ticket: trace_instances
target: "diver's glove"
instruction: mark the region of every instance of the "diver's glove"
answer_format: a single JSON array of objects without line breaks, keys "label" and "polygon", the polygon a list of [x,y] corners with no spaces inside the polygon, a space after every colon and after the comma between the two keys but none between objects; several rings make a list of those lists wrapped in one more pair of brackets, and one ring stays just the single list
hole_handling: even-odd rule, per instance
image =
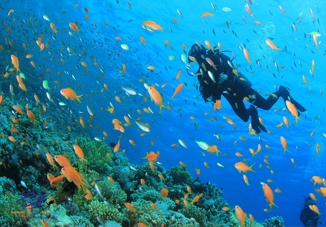
[{"label": "diver's glove", "polygon": [[223,73],[221,73],[219,77],[218,83],[219,85],[223,83],[224,81],[228,79],[228,75],[227,75]]},{"label": "diver's glove", "polygon": [[258,113],[257,109],[256,109],[252,104],[248,110],[251,117],[251,121],[252,129],[256,132],[254,133],[258,134],[262,131],[267,132],[266,128],[261,123],[259,120]]}]

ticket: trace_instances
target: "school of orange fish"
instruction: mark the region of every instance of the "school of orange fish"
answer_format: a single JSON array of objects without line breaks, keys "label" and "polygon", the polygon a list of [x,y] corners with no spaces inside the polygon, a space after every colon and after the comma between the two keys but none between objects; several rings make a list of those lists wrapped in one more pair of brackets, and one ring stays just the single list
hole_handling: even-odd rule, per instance
[{"label": "school of orange fish", "polygon": [[[160,85],[161,81],[157,76],[162,74],[162,67],[156,66],[155,61],[141,65],[125,61],[127,54],[136,48],[155,48],[155,44],[172,50],[181,49],[181,60],[186,64],[188,47],[195,41],[190,39],[183,42],[180,47],[172,46],[171,42],[166,38],[162,44],[148,42],[150,37],[145,39],[143,35],[132,37],[122,35],[123,29],[114,26],[108,21],[93,21],[92,11],[86,6],[75,4],[70,8],[60,9],[63,16],[73,10],[83,14],[85,18],[74,18],[74,21],[64,22],[59,18],[43,15],[43,18],[25,13],[17,13],[18,9],[9,9],[6,18],[2,18],[2,27],[5,34],[4,44],[0,46],[1,55],[5,56],[5,64],[10,66],[2,75],[0,79],[9,81],[9,89],[0,95],[0,105],[2,99],[19,93],[22,97],[19,102],[16,98],[13,108],[16,112],[23,114],[22,106],[25,98],[35,97],[35,105],[43,105],[39,110],[46,112],[49,108],[58,112],[67,110],[69,105],[75,105],[72,109],[87,110],[89,117],[85,122],[85,115],[81,115],[70,124],[66,126],[68,131],[81,128],[95,129],[102,131],[103,135],[93,138],[97,140],[116,140],[114,152],[123,152],[132,153],[131,149],[123,149],[125,142],[133,146],[142,146],[137,141],[137,136],[123,136],[130,126],[138,128],[142,131],[140,137],[148,136],[155,125],[161,118],[153,119],[153,125],[142,122],[143,113],[154,116],[163,116],[168,111],[181,110],[182,106],[175,106],[172,101],[186,93],[189,82],[179,83],[171,94],[163,89],[171,83],[175,84],[185,73],[185,69],[176,71],[170,81],[166,81]],[[55,166],[54,160],[62,167],[60,176],[47,175],[51,185],[56,185],[64,178],[73,183],[79,188],[84,189],[86,199],[92,198],[83,177],[75,168],[71,167],[69,160],[61,155],[52,156],[47,152],[46,157],[50,165]],[[102,56],[90,55],[87,46],[96,47],[96,41],[84,40],[83,34],[90,32],[101,40],[109,40],[117,46],[109,54],[105,51]],[[246,1],[241,19],[245,25],[251,28],[251,22],[255,26],[262,26],[255,16],[254,11],[259,9],[259,5],[252,1]],[[244,183],[249,186],[248,171],[256,172],[253,168],[254,164],[248,165],[243,152],[236,152],[235,156],[243,159],[233,165],[243,176]],[[154,20],[143,20],[138,26],[144,28],[144,33],[172,33],[172,28],[166,28]],[[264,195],[270,209],[265,209],[266,213],[278,206],[274,203],[274,193],[282,193],[281,189],[277,188],[272,189],[268,184],[274,181],[268,178],[267,183],[261,182]],[[106,79],[112,72],[127,81],[128,68],[142,67],[130,82],[124,81],[129,85],[120,87]],[[287,101],[285,106],[296,122],[292,122],[285,115],[276,128],[296,126],[301,120],[293,104]],[[207,11],[198,15],[198,21],[214,20],[215,12],[221,11],[227,14],[233,10],[228,7],[219,8],[215,3],[208,4]],[[321,34],[316,30],[307,35],[310,40],[310,48],[314,46],[314,51],[321,57]],[[103,115],[113,124],[113,128],[104,130],[99,126],[92,125],[97,114]],[[240,59],[244,58],[248,63],[253,75],[251,51],[245,45],[241,45],[242,56],[232,52],[233,57]],[[203,150],[217,155],[221,152],[217,145],[195,140],[199,147]],[[312,183],[322,185],[314,191],[326,197],[326,182],[322,176],[312,176]],[[169,19],[173,24],[173,29],[177,30],[185,16],[181,9],[175,9],[175,17]],[[308,77],[312,80],[319,76],[315,72],[315,60],[311,60],[310,76],[302,75],[302,85],[309,86]],[[147,151],[146,156],[152,171],[161,152]],[[284,51],[279,48],[281,41],[277,40],[265,39],[266,48],[277,52]],[[131,117],[129,108],[124,104],[131,103],[135,96],[142,98],[142,103],[137,101],[137,111],[133,110],[138,117]],[[243,226],[247,216],[240,206],[236,204],[235,213],[240,225]],[[299,31],[303,13],[298,12],[298,16],[291,26],[294,34]],[[121,35],[105,37],[100,30],[108,28],[121,31]],[[204,112],[205,116],[218,113],[222,106],[220,100],[213,104],[211,111]],[[258,155],[262,155],[263,146],[261,141],[256,149],[249,148],[252,158]],[[46,86],[42,89],[28,86],[34,82],[41,84],[45,80],[49,81],[51,89]],[[284,153],[288,152],[286,136],[280,136],[280,146]],[[212,49],[216,40],[196,40],[197,43],[203,43],[208,49]],[[189,149],[187,144],[183,139],[178,139],[178,143],[164,145],[176,148],[180,146]],[[315,6],[309,9],[311,19],[316,26],[318,20],[313,12],[319,9]],[[139,84],[143,84],[147,93],[142,94],[134,89],[137,79]],[[77,156],[84,161],[83,150],[75,143],[74,149]],[[121,68],[106,66],[109,57],[115,60],[114,67],[122,60]],[[135,10],[132,2],[115,3],[124,5],[123,10]],[[26,114],[33,122],[37,121],[34,114],[26,104]],[[270,172],[274,173],[269,162],[270,156],[265,154],[263,160]],[[92,80],[101,87],[97,90],[87,86],[87,80]],[[228,116],[223,116],[227,124],[231,125],[237,130],[236,123]],[[310,145],[315,147],[317,157],[321,151],[321,141]],[[226,21],[223,30],[230,31],[235,22]],[[99,109],[92,108],[90,103],[95,101],[104,105]],[[273,64],[278,71],[290,66],[279,66],[274,59]],[[280,16],[288,16],[283,7],[279,5]],[[163,197],[168,197],[168,189],[162,189],[161,193]],[[242,135],[237,138],[246,143],[249,139]],[[314,204],[310,209],[320,214],[318,207]],[[18,33],[21,27],[21,37],[13,37],[13,32]],[[257,60],[257,71],[264,67]],[[117,131],[121,133],[117,140],[113,136]],[[137,40],[139,44],[130,44],[130,39]],[[9,141],[15,142],[15,136],[8,136]],[[214,116],[208,119],[211,123],[218,119]],[[222,51],[222,43],[218,42],[216,46]],[[190,116],[190,120],[196,122],[195,114]],[[196,82],[191,77],[193,86],[198,89]],[[200,130],[199,124],[194,123],[195,130]],[[265,143],[265,149],[272,150],[271,146]],[[133,210],[132,204],[126,203],[128,209]],[[201,169],[196,167],[196,174],[200,175]],[[310,197],[316,201],[316,196],[311,192]],[[322,88],[319,92],[318,98],[322,99]],[[202,196],[198,195],[192,202],[196,202]],[[175,56],[170,54],[169,61],[173,61]],[[295,158],[291,158],[292,165],[296,165]],[[315,120],[320,120],[322,114],[318,114]],[[217,162],[218,166],[223,168],[225,164]],[[179,161],[180,165],[187,167],[186,163]],[[22,36],[24,32],[28,33],[30,37]],[[314,136],[315,128],[308,136]],[[232,29],[232,34],[237,37],[237,33]],[[253,132],[249,130],[248,134],[254,137]],[[154,140],[150,138],[150,143],[154,146]],[[204,162],[204,167],[209,168],[208,163]],[[237,64],[235,75],[240,69]],[[146,84],[146,80],[151,81],[152,85]],[[157,107],[149,103],[149,98]],[[220,140],[220,135],[216,133],[216,138]],[[34,75],[33,79],[28,78],[28,75]],[[12,132],[17,131],[13,125]],[[268,134],[272,134],[272,130],[268,130]],[[263,164],[259,164],[258,168],[262,168]],[[58,70],[61,66],[65,71]],[[230,210],[227,206],[223,210]],[[232,144],[237,145],[237,140]],[[314,88],[310,87],[310,93]],[[275,112],[281,111],[275,108]],[[14,117],[11,120],[16,123]],[[249,217],[253,220],[251,213]]]}]

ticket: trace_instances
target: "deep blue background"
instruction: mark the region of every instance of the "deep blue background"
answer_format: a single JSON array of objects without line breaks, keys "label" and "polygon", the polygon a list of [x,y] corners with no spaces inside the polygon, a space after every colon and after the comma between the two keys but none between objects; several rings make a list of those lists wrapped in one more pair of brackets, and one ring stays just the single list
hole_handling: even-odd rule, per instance
[{"label": "deep blue background", "polygon": [[[15,42],[14,54],[20,59],[22,71],[27,75],[26,84],[37,83],[35,89],[42,89],[44,96],[39,98],[47,102],[41,80],[37,82],[34,78],[50,79],[51,93],[57,103],[62,100],[70,107],[78,110],[85,120],[94,125],[94,130],[88,126],[85,130],[93,130],[95,136],[102,138],[104,129],[109,135],[107,142],[117,142],[121,133],[113,130],[112,119],[117,118],[123,122],[123,117],[129,114],[135,119],[141,115],[141,122],[149,122],[152,131],[141,138],[141,131],[133,121],[131,126],[125,128],[125,132],[121,138],[121,149],[125,149],[131,163],[140,163],[148,151],[161,151],[159,160],[167,168],[177,165],[182,161],[187,164],[190,172],[195,176],[195,168],[201,168],[200,180],[204,182],[209,181],[224,189],[225,198],[231,206],[240,205],[245,212],[253,214],[258,222],[272,216],[280,215],[284,218],[286,226],[302,226],[299,217],[304,197],[315,190],[310,180],[313,175],[325,176],[324,164],[325,160],[325,94],[320,95],[320,90],[325,91],[324,58],[325,19],[321,16],[326,14],[325,5],[320,1],[256,1],[252,6],[253,16],[249,16],[244,9],[245,1],[214,1],[218,8],[214,11],[210,1],[131,1],[131,10],[125,1],[40,1],[10,1],[1,3],[4,8],[1,12],[2,21],[11,26],[11,33],[2,32],[1,43],[6,38]],[[259,111],[267,129],[273,134],[262,133],[258,136],[248,135],[248,125],[237,118],[226,101],[222,99],[223,108],[219,111],[214,111],[210,103],[205,104],[195,87],[197,79],[186,74],[185,66],[180,57],[183,52],[182,43],[187,46],[187,50],[197,40],[203,44],[207,39],[215,46],[219,41],[225,50],[232,50],[236,56],[234,65],[239,64],[239,69],[252,82],[255,89],[260,89],[262,95],[273,92],[278,86],[283,85],[291,88],[291,95],[307,108],[308,112],[300,116],[301,120],[297,123],[287,110],[282,110],[284,104],[281,99],[270,111]],[[144,102],[142,96],[127,96],[121,87],[130,87],[149,99],[149,95],[140,79],[144,79],[148,85],[169,83],[164,89],[157,88],[164,98],[164,104],[172,106],[172,111],[163,109],[162,116],[159,115],[159,108],[149,101]],[[275,193],[275,203],[279,208],[273,208],[271,213],[266,213],[262,210],[268,206],[264,197],[260,182],[267,182],[267,178],[274,180],[269,185],[273,190],[278,187],[282,190],[281,194]],[[243,160],[233,155],[237,151],[241,152],[250,165],[256,163],[253,168],[256,172],[247,173],[250,183],[249,187],[244,184],[242,177],[234,167],[234,163]],[[82,103],[67,101],[59,94],[59,90],[68,86],[72,87],[79,94],[83,94]],[[218,156],[202,151],[190,138],[217,145],[223,154]],[[163,27],[163,31],[152,32],[142,29],[142,23],[147,20],[153,20]],[[43,43],[50,42],[49,49],[40,52],[34,41],[44,33]],[[238,46],[245,44],[251,56],[252,71]],[[317,50],[309,33],[319,30],[321,42]],[[72,36],[68,35],[69,28],[68,23],[77,21],[80,31]],[[47,21],[42,18],[45,13],[60,31],[57,35],[52,32]],[[263,147],[262,152],[253,158],[249,152],[249,148],[256,148],[259,142]],[[271,37],[275,44],[281,48],[279,52],[269,48],[264,41]],[[170,98],[178,83],[186,83],[181,92],[172,100]],[[174,148],[170,144],[178,143],[178,139],[183,139],[190,149]],[[33,60],[39,68],[34,69],[24,57],[28,52],[34,55]],[[325,199],[317,195],[320,212],[326,214]],[[280,135],[287,139],[289,152],[284,154],[280,141]],[[281,122],[284,115],[289,119],[290,127],[275,128]],[[222,117],[228,115],[237,125],[236,132]],[[276,174],[271,174],[263,160],[265,155],[269,156],[270,167]],[[111,114],[100,109],[109,107],[110,102],[115,106],[115,113]],[[316,61],[314,77],[309,73],[312,59]],[[127,65],[127,73],[122,75],[118,71],[123,63]],[[210,11],[215,16],[202,19],[200,14]],[[86,104],[94,111],[95,117],[91,118],[87,113]],[[317,143],[321,144],[322,152],[317,157],[315,149]],[[89,21],[84,20],[85,6],[89,9]],[[4,62],[10,63],[10,55],[1,54]],[[148,114],[143,111],[143,107],[149,107],[156,113]],[[143,46],[139,40],[139,35],[145,38],[148,46]],[[273,60],[285,68],[277,72]],[[75,49],[75,55],[69,56],[66,47]],[[169,40],[174,50],[164,46],[164,40]],[[179,70],[183,70],[179,81],[173,80]],[[127,44],[131,50],[126,51],[121,48],[120,44]],[[85,61],[88,66],[86,74],[80,62]],[[101,92],[104,83],[108,84],[110,90]],[[306,76],[309,85],[302,84],[302,75]],[[232,8],[231,12],[221,11],[222,6]],[[310,7],[318,20],[313,23]],[[133,139],[136,144],[135,148],[129,144],[128,139]],[[152,72],[147,69],[148,64],[157,68]],[[11,9],[17,10],[8,18],[7,13]],[[299,31],[294,31],[291,27],[294,21]],[[114,96],[119,96],[123,103],[117,103]],[[213,136],[216,132],[221,138],[220,142]],[[253,20],[259,21],[263,26],[254,25]],[[301,24],[296,20],[302,11]],[[286,12],[284,15],[279,8],[280,3]],[[50,73],[40,74],[44,69],[49,69]],[[290,158],[295,158],[296,166],[292,165]],[[168,59],[169,55],[175,55],[173,62]],[[260,58],[261,68],[254,62]],[[247,142],[240,140],[240,136],[248,138]],[[29,24],[29,17],[33,17],[33,25]],[[26,43],[28,48],[23,50],[22,42]],[[223,164],[225,168],[217,167],[217,162]],[[98,61],[99,67],[93,65],[92,61]],[[177,20],[179,24],[172,23],[172,17]],[[60,85],[55,85],[54,80],[61,81]],[[266,144],[271,146],[272,150],[265,149]],[[182,12],[183,18],[177,12],[177,8]],[[209,165],[208,170],[204,165],[205,160]],[[123,41],[114,39],[119,35]],[[214,117],[218,118],[212,122],[208,120]],[[153,147],[150,142],[152,138],[155,142]],[[136,113],[138,109],[142,111],[142,115]],[[189,116],[194,116],[197,120],[191,120]],[[193,124],[199,125],[197,131]],[[314,136],[309,135],[315,129]],[[230,28],[225,27],[228,21]],[[56,104],[55,108],[63,108]],[[315,118],[320,114],[319,121]],[[216,35],[212,32],[213,27]]]}]

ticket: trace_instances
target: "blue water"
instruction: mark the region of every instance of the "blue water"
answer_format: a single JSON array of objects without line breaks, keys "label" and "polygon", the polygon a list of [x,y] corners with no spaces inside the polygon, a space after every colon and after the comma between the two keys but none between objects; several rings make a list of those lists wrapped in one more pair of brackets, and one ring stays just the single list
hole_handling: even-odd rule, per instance
[{"label": "blue water", "polygon": [[[244,9],[245,1],[214,1],[218,9],[214,10],[210,1],[190,1],[130,1],[131,10],[125,1],[67,1],[63,2],[45,1],[12,1],[2,2],[1,18],[7,27],[10,23],[11,32],[1,32],[0,46],[6,38],[14,42],[13,52],[19,57],[21,66],[29,81],[35,80],[42,74],[42,78],[34,89],[43,101],[48,102],[42,84],[43,79],[50,80],[51,94],[56,103],[63,101],[71,108],[80,111],[76,119],[83,115],[85,122],[90,121],[94,128],[86,127],[97,137],[102,138],[104,129],[109,135],[106,142],[117,142],[121,133],[113,129],[112,119],[116,118],[123,122],[123,116],[130,114],[132,126],[126,127],[121,139],[121,145],[132,163],[139,164],[148,151],[161,151],[160,161],[166,169],[176,165],[181,161],[187,164],[190,172],[196,177],[195,168],[201,168],[200,181],[205,182],[209,181],[223,189],[225,198],[231,206],[240,205],[245,212],[253,214],[257,222],[279,214],[284,218],[286,226],[302,226],[299,218],[304,198],[317,187],[309,181],[314,174],[325,178],[324,164],[325,160],[325,94],[319,94],[325,91],[324,58],[325,15],[326,11],[325,5],[318,1],[256,1],[251,6],[254,15],[250,17]],[[287,110],[281,110],[284,106],[282,99],[269,111],[259,110],[259,114],[271,134],[262,133],[257,136],[248,135],[248,123],[242,122],[233,112],[226,100],[222,98],[222,110],[214,111],[211,103],[205,103],[195,88],[196,78],[188,76],[180,56],[183,52],[182,43],[187,46],[187,51],[196,40],[203,44],[207,39],[215,46],[219,41],[225,50],[233,51],[236,57],[233,63],[239,65],[239,69],[263,95],[274,92],[276,87],[283,85],[291,89],[291,95],[309,110],[301,115],[298,124]],[[157,88],[164,98],[164,104],[172,106],[172,111],[165,109],[159,115],[159,107],[153,104],[140,78],[144,79],[148,85],[168,83],[165,88]],[[264,197],[260,182],[266,182],[272,178],[271,189],[280,188],[282,193],[275,193],[275,203],[279,208],[273,207],[272,211],[267,213],[262,210],[269,207]],[[256,172],[247,172],[250,186],[246,186],[241,176],[234,167],[235,162],[244,160],[234,155],[237,151],[242,153],[250,165],[255,163],[253,168]],[[58,92],[68,85],[84,96],[81,103],[65,100]],[[200,150],[191,138],[217,145],[223,154],[216,156]],[[151,32],[142,28],[142,22],[151,19],[163,27],[163,31]],[[141,137],[142,132],[133,121],[141,115],[141,121],[151,124],[151,132]],[[35,42],[43,34],[43,43],[49,42],[49,48],[40,52]],[[282,50],[278,52],[269,48],[264,42],[270,37]],[[321,213],[326,213],[325,200],[318,193],[317,204]],[[317,50],[309,32],[317,31],[322,35],[317,39],[321,42]],[[239,47],[243,43],[250,53],[251,63],[250,67]],[[79,32],[72,35],[68,35],[70,22],[78,22]],[[134,89],[143,96],[126,96],[122,86]],[[47,15],[60,32],[56,35],[50,29],[49,22],[43,19],[43,15]],[[181,83],[187,84],[174,99],[170,99],[176,86]],[[280,143],[280,135],[287,139],[289,152],[284,153]],[[263,148],[260,154],[252,157],[248,148],[256,149],[259,142]],[[283,115],[289,119],[290,127],[275,128],[283,119]],[[265,155],[270,156],[269,162],[274,174],[269,171],[263,160]],[[236,131],[222,117],[230,117],[237,125]],[[4,67],[10,63],[10,55],[1,55]],[[110,107],[110,101],[115,108],[114,115],[100,109]],[[309,72],[312,60],[316,61],[314,77]],[[87,112],[86,104],[93,110],[95,117],[91,119]],[[210,11],[214,16],[201,19],[201,14]],[[126,63],[127,71],[124,75],[117,71]],[[315,149],[317,142],[322,147],[321,153],[317,156]],[[178,139],[184,140],[190,150],[180,146]],[[155,114],[144,113],[143,107],[150,107]],[[175,74],[182,69],[181,79],[174,80]],[[87,62],[88,73],[84,71],[81,61]],[[104,82],[109,86],[108,91],[101,92]],[[166,39],[172,44],[173,50],[164,45]],[[33,60],[24,58],[27,53],[34,54]],[[120,44],[128,44],[129,51],[123,50]],[[71,57],[67,51],[67,47],[75,49]],[[151,64],[157,68],[152,72],[146,68]],[[88,10],[89,21],[85,20],[85,6]],[[139,40],[140,35],[146,40],[146,47]],[[306,76],[309,84],[303,84],[302,75]],[[228,7],[233,10],[225,13],[221,7]],[[36,70],[30,65],[29,60],[36,62]],[[281,67],[279,73],[275,67],[273,60]],[[134,139],[136,147],[129,144],[129,139]],[[263,26],[254,25],[253,20],[259,21]],[[11,15],[7,16],[9,9],[16,9]],[[294,21],[299,31],[291,28]],[[21,46],[22,41],[27,44],[26,50]],[[173,62],[167,58],[171,55],[175,56]],[[315,13],[314,24],[310,9]],[[287,14],[281,12],[279,5],[283,7]],[[115,96],[119,96],[121,103],[115,101]],[[271,146],[271,151],[265,148],[266,143]],[[301,22],[296,21],[302,11]],[[177,20],[179,24],[172,23],[172,17]],[[240,140],[240,136],[247,138],[247,142]],[[291,162],[291,157],[296,161],[296,167]],[[93,61],[98,61],[99,67],[94,66]],[[209,168],[204,167],[203,162],[208,162]],[[255,62],[260,59],[261,69]],[[218,167],[217,162],[223,164],[224,168]],[[115,36],[120,36],[123,40],[117,40]],[[189,116],[194,116],[197,120],[191,120]],[[215,133],[222,139],[217,141]],[[33,17],[33,25],[28,21]],[[182,12],[182,18],[176,11]],[[179,148],[173,148],[174,142]],[[147,96],[147,103],[142,99]],[[217,120],[210,121],[214,116]],[[152,147],[151,138],[155,143]],[[142,110],[142,115],[136,112]]]}]

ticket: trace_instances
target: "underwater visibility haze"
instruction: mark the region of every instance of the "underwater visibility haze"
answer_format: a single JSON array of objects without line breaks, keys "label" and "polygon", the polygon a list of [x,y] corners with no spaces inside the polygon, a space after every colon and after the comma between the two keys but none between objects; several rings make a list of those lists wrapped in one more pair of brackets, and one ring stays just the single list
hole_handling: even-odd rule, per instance
[{"label": "underwater visibility haze", "polygon": [[[122,0],[64,1],[5,0],[0,2],[1,31],[0,36],[0,145],[0,226],[246,226],[325,226],[326,198],[325,166],[326,158],[325,100],[326,80],[324,70],[326,50],[324,40],[326,7],[323,1],[265,1],[261,0],[213,1],[170,1]],[[243,88],[250,89],[249,84],[255,93],[243,97],[248,121],[241,120],[236,113],[241,103],[233,103],[233,110],[228,101],[244,92]],[[222,88],[231,76],[235,78],[229,87],[221,91],[222,96],[212,101],[203,96],[209,87],[215,92]],[[277,101],[269,110],[261,109],[257,100],[259,94],[265,99]],[[257,105],[259,119],[251,114]],[[260,125],[261,132],[255,131],[255,124]],[[236,91],[234,81],[241,84]],[[286,95],[278,95],[283,87]],[[228,73],[216,73],[228,68]]]}]

